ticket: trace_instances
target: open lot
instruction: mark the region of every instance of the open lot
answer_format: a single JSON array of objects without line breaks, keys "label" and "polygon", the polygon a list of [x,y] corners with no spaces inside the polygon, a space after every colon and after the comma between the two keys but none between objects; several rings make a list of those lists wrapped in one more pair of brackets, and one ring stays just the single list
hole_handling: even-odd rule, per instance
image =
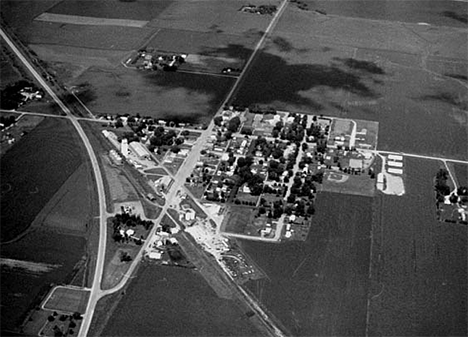
[{"label": "open lot", "polygon": [[47,299],[47,302],[43,305],[45,309],[56,311],[60,311],[65,312],[72,313],[76,312],[83,313],[86,311],[86,307],[90,292],[82,290],[62,287],[56,287]]},{"label": "open lot", "polygon": [[467,332],[467,302],[466,298],[467,288],[467,227],[462,225],[439,223],[436,219],[434,203],[433,178],[439,167],[439,162],[406,158],[405,170],[407,177],[406,187],[407,193],[401,197],[380,195],[377,200],[381,212],[376,213],[373,232],[374,240],[373,250],[372,281],[369,310],[370,316],[369,335],[404,336],[417,336],[438,335],[465,336]]},{"label": "open lot", "polygon": [[248,282],[247,286],[255,295],[294,335],[305,336],[365,336],[369,262],[370,234],[373,210],[373,198],[323,192],[317,195],[316,211],[309,234],[305,242],[294,242],[279,244],[272,244],[249,241],[240,241],[241,246],[266,274],[266,279]]},{"label": "open lot", "polygon": [[[288,111],[303,111],[348,118],[379,121],[378,149],[467,158],[466,109],[467,104],[466,83],[459,78],[466,76],[467,44],[467,32],[458,28],[444,27],[430,28],[411,24],[340,17],[329,17],[299,10],[290,5],[279,22],[271,38],[256,59],[242,86],[234,97],[233,102],[240,105],[261,104]],[[232,47],[237,50],[243,46]]]},{"label": "open lot", "polygon": [[82,160],[81,153],[81,145],[76,134],[68,121],[60,119],[46,118],[33,130],[3,156],[1,163],[2,181],[1,216],[2,230],[0,235],[2,241],[11,240],[28,228],[36,216],[69,177],[79,166]]}]

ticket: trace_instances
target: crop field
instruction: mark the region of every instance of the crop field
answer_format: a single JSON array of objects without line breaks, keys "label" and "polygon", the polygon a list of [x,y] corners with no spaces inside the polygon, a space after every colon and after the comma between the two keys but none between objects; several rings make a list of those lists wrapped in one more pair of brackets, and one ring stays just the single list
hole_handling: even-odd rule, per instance
[{"label": "crop field", "polygon": [[436,222],[434,202],[433,178],[439,167],[439,162],[406,158],[405,171],[407,175],[406,187],[407,193],[401,197],[387,196],[383,195],[377,200],[381,211],[377,215],[373,230],[374,234],[372,281],[369,310],[370,314],[369,335],[414,336],[438,335],[465,336],[467,332],[467,261],[467,226]]},{"label": "crop field", "polygon": [[98,69],[91,68],[76,80],[76,84],[86,82],[90,83],[94,91],[96,99],[88,104],[89,109],[94,113],[115,114],[138,113],[143,116],[151,116],[155,118],[178,120],[191,123],[198,122],[208,122],[216,111],[233,83],[233,79],[228,78],[178,73],[158,72],[147,73],[124,69],[113,72],[109,72]]},{"label": "crop field", "polygon": [[454,172],[459,186],[468,186],[468,165],[460,164],[451,164],[452,167],[454,167]]},{"label": "crop field", "polygon": [[317,198],[316,211],[309,234],[305,242],[294,242],[279,244],[239,241],[241,246],[266,274],[266,279],[248,282],[247,286],[255,295],[295,336],[365,336],[367,295],[369,283],[368,276],[369,271],[370,233],[373,214],[373,199],[368,197],[354,196],[324,192],[320,192]]},{"label": "crop field", "polygon": [[44,308],[50,310],[67,312],[72,313],[76,312],[83,313],[86,311],[86,307],[90,292],[82,290],[60,287],[58,287],[53,290],[53,292],[44,304]]},{"label": "crop field", "polygon": [[197,273],[189,269],[149,265],[143,265],[139,271],[138,276],[133,280],[101,334],[105,336],[233,336],[255,336],[259,333],[237,306],[230,300],[220,299],[201,276]]},{"label": "crop field", "polygon": [[163,0],[153,1],[149,0],[137,1],[130,1],[108,0],[104,1],[96,0],[88,0],[85,2],[81,0],[68,0],[66,1],[61,1],[56,5],[50,8],[47,12],[51,13],[68,15],[85,16],[101,18],[126,19],[131,20],[150,20],[156,17],[168,7],[172,2],[172,0]]},{"label": "crop field", "polygon": [[86,240],[82,237],[59,234],[52,231],[39,230],[30,233],[14,243],[2,244],[1,257],[39,264],[45,264],[55,267],[39,273],[33,273],[27,269],[19,268],[9,269],[2,266],[1,272],[2,276],[1,299],[3,306],[1,313],[1,324],[2,336],[5,330],[12,331],[25,317],[26,311],[33,309],[35,305],[39,305],[39,294],[45,295],[49,289],[49,284],[69,283],[74,268],[84,253]]},{"label": "crop field", "polygon": [[[242,86],[233,98],[233,103],[241,105],[259,104],[273,106],[280,110],[303,111],[347,118],[354,118],[379,122],[379,149],[466,158],[468,141],[466,131],[467,117],[465,111],[467,106],[466,89],[461,78],[466,75],[466,67],[462,67],[467,58],[467,32],[446,27],[429,28],[415,25],[406,28],[397,23],[345,18],[326,17],[289,6],[263,50],[259,53]],[[432,52],[424,60],[420,57],[429,46]],[[437,37],[437,44],[426,42]],[[311,31],[308,35],[303,31]]]},{"label": "crop field", "polygon": [[33,130],[3,156],[1,163],[2,180],[1,217],[2,229],[0,237],[3,242],[13,239],[29,227],[31,223],[39,212],[79,166],[82,160],[79,140],[70,123],[60,119],[46,118]]},{"label": "crop field", "polygon": [[92,219],[97,213],[96,202],[96,197],[93,191],[94,182],[89,168],[87,164],[82,164],[68,179],[44,207],[34,220],[32,226],[35,228],[39,226],[43,226],[65,233],[83,235],[87,233],[89,223],[92,223]]}]

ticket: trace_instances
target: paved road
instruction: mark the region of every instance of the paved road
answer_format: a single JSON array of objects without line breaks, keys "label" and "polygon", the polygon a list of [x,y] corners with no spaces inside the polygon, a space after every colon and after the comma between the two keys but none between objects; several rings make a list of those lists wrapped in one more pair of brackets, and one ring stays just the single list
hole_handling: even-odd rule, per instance
[{"label": "paved road", "polygon": [[84,144],[90,160],[94,174],[97,187],[99,208],[99,244],[96,262],[95,272],[91,289],[91,293],[80,331],[80,336],[86,336],[94,311],[98,298],[103,271],[106,246],[106,218],[102,215],[106,214],[105,193],[102,176],[97,158],[87,137],[84,131],[76,118],[69,109],[58,97],[49,85],[44,81],[40,75],[7,35],[4,30],[0,28],[0,35],[34,77],[58,105],[75,128]]}]

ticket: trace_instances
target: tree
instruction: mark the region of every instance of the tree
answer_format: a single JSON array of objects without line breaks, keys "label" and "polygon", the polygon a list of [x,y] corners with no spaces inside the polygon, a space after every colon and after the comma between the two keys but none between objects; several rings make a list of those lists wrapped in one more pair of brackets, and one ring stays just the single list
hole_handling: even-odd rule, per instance
[{"label": "tree", "polygon": [[239,127],[241,122],[239,117],[238,116],[234,116],[236,117],[231,118],[228,123],[227,129],[232,132],[236,132],[237,131]]},{"label": "tree", "polygon": [[171,148],[171,150],[172,152],[177,154],[178,153],[180,152],[180,147],[176,145],[173,145]]},{"label": "tree", "polygon": [[214,124],[218,126],[221,126],[222,124],[223,119],[222,116],[216,116],[213,121],[214,121]]}]

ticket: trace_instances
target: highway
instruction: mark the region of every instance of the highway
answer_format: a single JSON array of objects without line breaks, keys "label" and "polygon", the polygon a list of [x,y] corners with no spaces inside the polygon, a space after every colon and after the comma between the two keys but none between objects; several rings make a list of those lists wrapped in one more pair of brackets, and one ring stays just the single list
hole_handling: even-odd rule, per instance
[{"label": "highway", "polygon": [[0,28],[0,35],[32,75],[52,98],[66,115],[75,128],[84,144],[92,167],[96,183],[96,187],[98,195],[99,211],[99,244],[93,281],[91,288],[91,292],[86,311],[84,315],[82,325],[80,331],[80,336],[86,336],[91,320],[93,316],[95,307],[99,298],[101,281],[103,273],[105,253],[106,249],[106,209],[104,185],[98,161],[90,142],[81,126],[76,118],[69,109],[58,97],[49,85],[43,79],[31,64],[8,36],[2,28]]}]

